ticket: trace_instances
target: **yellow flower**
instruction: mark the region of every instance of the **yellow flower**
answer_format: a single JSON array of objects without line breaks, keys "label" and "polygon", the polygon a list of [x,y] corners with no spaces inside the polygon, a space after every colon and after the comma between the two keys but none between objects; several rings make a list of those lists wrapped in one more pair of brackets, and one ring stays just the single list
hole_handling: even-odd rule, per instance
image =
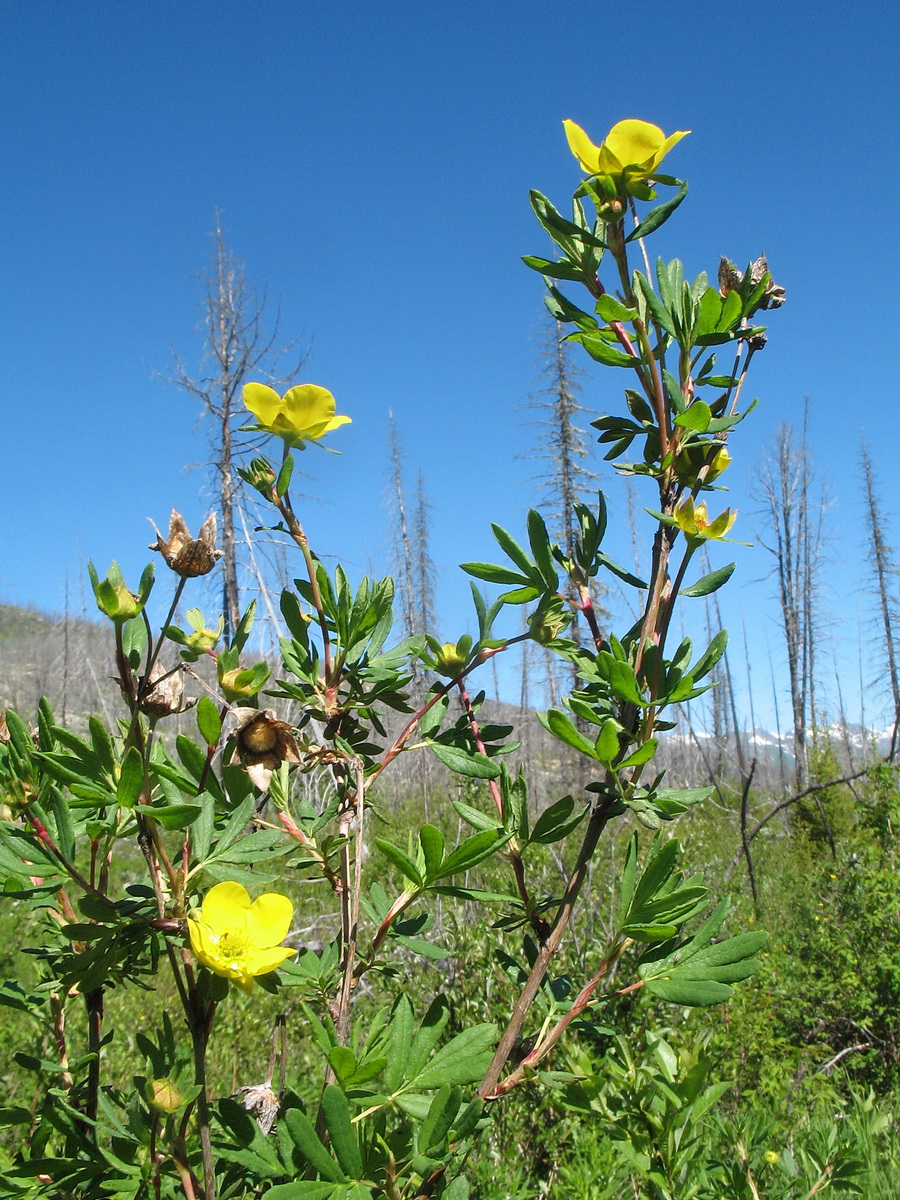
[{"label": "yellow flower", "polygon": [[773,1166],[777,1164],[779,1159],[778,1153],[772,1150],[766,1150],[763,1155],[764,1161],[768,1164]]},{"label": "yellow flower", "polygon": [[563,122],[570,149],[584,170],[591,176],[605,176],[622,181],[627,189],[629,184],[648,180],[654,177],[661,162],[670,149],[690,131],[678,131],[667,138],[658,126],[636,119],[628,119],[615,124],[599,147],[595,145],[581,127],[569,119]]},{"label": "yellow flower", "polygon": [[259,383],[248,383],[243,388],[244,406],[257,418],[260,428],[281,437],[290,445],[300,445],[305,441],[314,441],[342,425],[350,422],[351,418],[335,414],[335,399],[327,389],[311,384],[299,385],[289,389],[282,398],[269,386]]},{"label": "yellow flower", "polygon": [[245,888],[236,882],[223,882],[216,885],[206,894],[198,915],[188,920],[191,947],[199,962],[217,974],[233,981],[245,992],[252,990],[254,977],[269,974],[297,951],[280,945],[289,930],[293,913],[292,903],[287,897],[274,893],[263,894],[252,903]]},{"label": "yellow flower", "polygon": [[694,506],[693,498],[689,497],[678,506],[673,515],[673,522],[684,533],[687,541],[696,543],[707,540],[722,540],[735,523],[737,513],[726,508],[715,520],[709,521],[705,502]]}]

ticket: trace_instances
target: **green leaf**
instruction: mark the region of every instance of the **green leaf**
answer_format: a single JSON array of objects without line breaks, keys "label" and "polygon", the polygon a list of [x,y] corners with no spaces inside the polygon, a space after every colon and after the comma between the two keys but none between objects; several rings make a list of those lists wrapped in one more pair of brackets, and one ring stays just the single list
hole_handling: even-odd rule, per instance
[{"label": "green leaf", "polygon": [[457,1176],[446,1188],[442,1194],[442,1200],[469,1200],[470,1194],[470,1190],[468,1180],[463,1176]]},{"label": "green leaf", "polygon": [[577,729],[569,718],[562,711],[555,709],[551,709],[544,713],[537,713],[538,720],[554,737],[582,753],[593,759],[597,758],[594,744]]},{"label": "green leaf", "polygon": [[467,871],[488,857],[508,841],[509,837],[499,831],[487,830],[471,836],[461,843],[443,862],[440,869],[440,875],[435,878],[433,882],[448,878],[455,874]]},{"label": "green leaf", "polygon": [[637,833],[634,833],[629,841],[620,881],[619,912],[619,924],[624,924],[633,902],[637,868],[638,840]]},{"label": "green leaf", "polygon": [[196,716],[198,729],[207,746],[213,747],[218,745],[221,735],[221,721],[217,707],[209,697],[203,695],[197,705]]},{"label": "green leaf", "polygon": [[256,802],[254,795],[248,795],[233,812],[218,839],[216,846],[216,855],[221,854],[235,843],[244,833],[245,829],[253,814]]},{"label": "green leaf", "polygon": [[625,239],[626,243],[638,238],[646,237],[662,225],[682,202],[687,195],[688,183],[682,182],[678,192],[662,204],[651,209],[639,224],[631,232]]},{"label": "green leaf", "polygon": [[708,427],[712,416],[709,405],[700,400],[694,400],[686,409],[675,418],[675,425],[697,433],[705,433]]},{"label": "green leaf", "polygon": [[606,244],[587,230],[563,217],[547,198],[533,189],[530,193],[531,205],[539,221],[554,241],[566,252],[573,248],[573,243],[605,250]]},{"label": "green leaf", "polygon": [[619,724],[612,719],[608,719],[602,725],[595,741],[595,755],[599,762],[606,766],[610,765],[619,753]]},{"label": "green leaf", "polygon": [[420,1089],[438,1088],[446,1084],[463,1086],[480,1080],[489,1063],[498,1032],[495,1024],[481,1024],[464,1030],[433,1055],[425,1067],[412,1082]]},{"label": "green leaf", "polygon": [[148,811],[166,830],[182,830],[188,827],[201,815],[203,810],[201,805],[184,803],[186,804],[173,804],[162,807],[153,806]]},{"label": "green leaf", "polygon": [[135,746],[130,746],[127,751],[121,765],[121,770],[116,792],[117,801],[121,807],[132,808],[137,803],[144,785],[144,765],[142,756]]},{"label": "green leaf", "polygon": [[334,1200],[339,1189],[334,1184],[317,1181],[310,1181],[302,1180],[274,1186],[265,1192],[266,1200]]},{"label": "green leaf", "polygon": [[633,752],[617,764],[617,769],[622,769],[641,765],[651,760],[655,755],[658,744],[658,739],[651,737],[641,745]]},{"label": "green leaf", "polygon": [[579,331],[570,334],[568,340],[579,342],[594,360],[608,366],[630,368],[641,367],[641,360],[638,356],[629,354],[614,348],[598,333]]},{"label": "green leaf", "polygon": [[541,594],[543,587],[540,588],[529,585],[515,590],[503,593],[499,600],[504,604],[515,605],[528,603],[536,598]]},{"label": "green leaf", "polygon": [[459,1108],[461,1090],[444,1084],[435,1095],[428,1112],[419,1132],[418,1147],[420,1152],[430,1156],[440,1155],[446,1151],[445,1143]]},{"label": "green leaf", "polygon": [[552,556],[550,542],[544,521],[540,514],[532,508],[527,515],[527,528],[530,547],[546,587],[555,591],[558,585],[558,573]]},{"label": "green leaf", "polygon": [[[406,1078],[406,1069],[414,1044],[413,1028],[414,1020],[411,1004],[405,995],[401,995],[395,1004],[389,1026],[390,1039],[387,1064],[384,1076],[384,1086],[391,1094],[397,1091]],[[449,1011],[444,1000],[441,1010],[444,1023],[449,1019]],[[430,1015],[435,1008],[436,1000],[428,1011]],[[434,1040],[436,1041],[441,1037],[439,1029]],[[434,1021],[439,1018],[436,1010],[433,1016]],[[430,1052],[426,1051],[424,1057]]]},{"label": "green leaf", "polygon": [[279,1119],[286,1127],[293,1142],[308,1163],[323,1177],[334,1182],[348,1182],[341,1169],[329,1153],[317,1135],[312,1125],[304,1113],[298,1109],[292,1108],[283,1113]]},{"label": "green leaf", "polygon": [[331,1048],[327,1056],[329,1064],[332,1068],[340,1084],[345,1088],[348,1082],[356,1073],[358,1065],[356,1057],[347,1046],[338,1045]]},{"label": "green leaf", "polygon": [[711,594],[723,586],[731,576],[735,568],[736,563],[732,563],[717,569],[702,577],[689,587],[680,589],[680,596],[699,597]]},{"label": "green leaf", "polygon": [[590,809],[587,805],[576,811],[574,797],[566,796],[544,810],[537,819],[529,839],[529,843],[551,844],[562,839],[580,823]]},{"label": "green leaf", "polygon": [[125,655],[133,669],[137,669],[147,648],[148,640],[148,635],[143,616],[135,616],[122,624],[122,644]]},{"label": "green leaf", "polygon": [[492,830],[497,831],[502,828],[502,824],[496,815],[483,812],[461,801],[453,800],[453,807],[466,823],[478,831]]},{"label": "green leaf", "polygon": [[754,956],[767,941],[768,935],[760,930],[742,934],[709,945],[722,925],[729,906],[726,898],[718,904],[713,912],[688,942],[679,945],[664,958],[641,962],[639,973],[652,993],[672,1002],[692,1006],[702,1006],[717,1003],[728,998],[732,990],[729,984],[743,980],[755,972],[759,965]]},{"label": "green leaf", "polygon": [[477,752],[470,752],[459,748],[432,742],[431,747],[434,754],[443,764],[456,773],[475,778],[488,779],[495,779],[500,775],[501,769],[500,764]]},{"label": "green leaf", "polygon": [[637,315],[636,310],[623,304],[610,294],[606,293],[597,298],[595,309],[598,315],[606,322],[629,322],[634,320]]},{"label": "green leaf", "polygon": [[115,756],[112,739],[101,721],[95,716],[91,716],[88,722],[93,750],[107,775],[112,775],[115,764]]},{"label": "green leaf", "polygon": [[689,673],[694,680],[700,680],[714,668],[725,652],[727,646],[728,634],[726,630],[721,630],[712,640],[707,649],[698,661],[691,669]]},{"label": "green leaf", "polygon": [[390,932],[391,938],[404,946],[412,953],[431,960],[440,961],[450,957],[450,951],[420,938],[416,938],[397,933],[393,927]]},{"label": "green leaf", "polygon": [[359,1179],[364,1172],[356,1133],[351,1122],[349,1105],[343,1090],[332,1084],[324,1089],[321,1104],[327,1130],[330,1136],[331,1148],[341,1167],[350,1178]]},{"label": "green leaf", "polygon": [[288,453],[283,462],[276,481],[275,488],[276,492],[279,497],[283,497],[289,488],[294,466],[294,456]]},{"label": "green leaf", "polygon": [[386,840],[376,839],[375,844],[394,866],[419,889],[424,888],[424,879],[419,869],[404,851]]},{"label": "green leaf", "polygon": [[510,534],[499,525],[492,523],[491,528],[496,541],[504,552],[519,569],[528,581],[540,585],[541,581],[535,564]]},{"label": "green leaf", "polygon": [[433,825],[427,824],[420,830],[419,839],[425,861],[425,870],[426,880],[430,881],[441,878],[440,871],[443,860],[444,840],[443,834]]},{"label": "green leaf", "polygon": [[460,563],[462,570],[475,577],[490,582],[506,586],[516,586],[528,584],[528,579],[519,573],[498,565],[479,562]]},{"label": "green leaf", "polygon": [[201,813],[193,827],[191,841],[191,846],[196,862],[202,862],[208,855],[211,848],[214,829],[215,811],[215,800],[210,792],[204,791],[196,798],[201,807]]},{"label": "green leaf", "polygon": [[657,296],[649,280],[639,272],[635,271],[635,277],[656,324],[671,337],[676,337],[676,329],[671,312],[664,302]]},{"label": "green leaf", "polygon": [[619,661],[606,651],[601,651],[597,657],[596,664],[599,671],[614,693],[621,698],[640,707],[647,707],[647,702],[639,689],[633,667],[628,663]]},{"label": "green leaf", "polygon": [[565,261],[558,262],[540,257],[528,255],[522,257],[522,261],[532,269],[537,271],[546,277],[571,281],[585,282],[585,272]]}]

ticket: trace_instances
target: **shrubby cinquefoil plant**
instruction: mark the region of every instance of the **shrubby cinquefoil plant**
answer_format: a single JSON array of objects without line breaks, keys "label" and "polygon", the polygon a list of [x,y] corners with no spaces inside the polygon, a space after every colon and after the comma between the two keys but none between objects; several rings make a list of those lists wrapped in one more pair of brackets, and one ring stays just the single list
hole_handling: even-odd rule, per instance
[{"label": "shrubby cinquefoil plant", "polygon": [[[0,860],[7,902],[39,913],[39,987],[7,981],[0,998],[52,1031],[33,1107],[1,1110],[22,1135],[0,1176],[0,1196],[306,1200],[465,1200],[465,1162],[502,1098],[527,1081],[558,1088],[560,1044],[621,991],[642,991],[679,1007],[717,1004],[754,970],[764,933],[722,934],[726,914],[696,877],[684,878],[670,824],[709,794],[707,788],[673,789],[653,766],[660,731],[672,728],[672,709],[703,693],[726,645],[724,632],[700,649],[670,636],[677,601],[710,594],[727,582],[733,565],[691,573],[695,549],[725,540],[737,515],[711,498],[731,460],[725,444],[739,423],[746,370],[765,340],[756,312],[784,299],[763,262],[688,281],[680,264],[634,255],[682,202],[688,186],[659,168],[684,135],[626,119],[597,146],[573,121],[564,130],[583,173],[565,215],[537,191],[530,200],[555,254],[523,260],[545,279],[548,310],[595,361],[620,374],[625,404],[595,422],[606,457],[620,473],[643,477],[649,512],[647,577],[641,579],[606,554],[606,501],[577,506],[578,542],[570,552],[553,543],[538,512],[528,513],[523,540],[494,526],[500,562],[466,562],[474,603],[474,632],[452,643],[428,629],[412,641],[391,641],[394,583],[328,570],[311,546],[289,495],[294,451],[338,433],[344,418],[326,388],[302,383],[281,396],[262,382],[245,386],[251,428],[280,449],[254,458],[243,473],[300,552],[297,585],[280,597],[286,635],[277,667],[253,657],[251,605],[230,641],[222,645],[223,623],[190,609],[186,631],[173,624],[185,587],[217,564],[214,520],[194,540],[177,512],[156,543],[173,589],[169,615],[156,635],[145,617],[152,567],[132,593],[115,563],[104,579],[90,567],[98,608],[112,623],[123,716],[113,728],[93,716],[84,735],[62,726],[42,702],[35,729],[9,711],[0,747]],[[534,812],[525,775],[508,769],[509,730],[479,721],[482,696],[467,689],[480,667],[529,637],[574,666],[577,689],[539,718],[552,736],[583,760],[583,788]],[[397,956],[445,954],[420,935],[436,902],[485,908],[484,937],[519,938],[518,995],[506,1011],[495,992],[491,1022],[461,1026],[441,993],[424,1009],[404,992]],[[275,1032],[268,1080],[229,1095],[213,1094],[206,1065],[225,1009],[257,1003],[261,991],[302,1001],[303,1020]],[[372,809],[383,773],[407,754],[432,754],[468,786],[445,827],[424,821],[399,845]],[[615,884],[618,907],[608,935],[584,948],[585,975],[564,984],[553,973],[604,839],[614,821],[659,832],[631,838]],[[179,1005],[158,1030],[137,1033],[132,1087],[108,1082],[105,1002],[113,991],[153,986],[166,975]],[[604,628],[591,600],[593,581],[612,574],[639,597],[640,618],[618,634]],[[297,881],[334,920],[334,941],[314,947],[290,939]],[[190,717],[196,736],[170,738],[166,722],[184,708],[180,690],[164,684],[212,658],[216,669]],[[531,883],[534,863],[549,845],[566,865],[566,881],[549,897]],[[432,681],[424,697],[410,688],[414,664]],[[581,645],[567,635],[575,610],[589,632]],[[469,832],[448,842],[458,814]]]}]

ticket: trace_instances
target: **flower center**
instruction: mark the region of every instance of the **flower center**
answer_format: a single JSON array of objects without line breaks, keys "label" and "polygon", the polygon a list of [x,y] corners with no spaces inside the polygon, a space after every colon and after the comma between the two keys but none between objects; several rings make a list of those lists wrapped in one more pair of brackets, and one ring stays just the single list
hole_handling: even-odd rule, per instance
[{"label": "flower center", "polygon": [[241,970],[241,964],[246,955],[248,944],[248,938],[246,933],[230,930],[211,938],[216,948],[216,956],[222,966],[235,971]]}]

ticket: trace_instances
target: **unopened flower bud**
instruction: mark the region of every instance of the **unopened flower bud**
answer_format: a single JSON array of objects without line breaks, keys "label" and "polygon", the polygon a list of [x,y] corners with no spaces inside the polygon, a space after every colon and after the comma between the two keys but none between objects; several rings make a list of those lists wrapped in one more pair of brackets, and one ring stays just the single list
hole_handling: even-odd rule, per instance
[{"label": "unopened flower bud", "polygon": [[28,808],[38,794],[30,781],[17,778],[10,778],[5,781],[4,789],[2,795],[2,805],[10,812],[10,818]]},{"label": "unopened flower bud", "polygon": [[145,1088],[145,1095],[148,1102],[157,1111],[168,1114],[176,1112],[184,1102],[181,1094],[177,1086],[171,1078],[165,1077],[147,1082]]},{"label": "unopened flower bud", "polygon": [[231,704],[252,699],[259,691],[268,678],[269,670],[262,662],[251,668],[233,667],[223,666],[223,654],[217,659],[219,685],[225,699]]},{"label": "unopened flower bud", "polygon": [[253,458],[247,469],[239,469],[239,473],[244,480],[267,500],[271,500],[271,491],[277,479],[277,473],[264,457]]},{"label": "unopened flower bud", "polygon": [[541,645],[547,645],[559,637],[570,623],[573,615],[566,607],[561,597],[556,595],[543,599],[528,621],[529,630],[532,638]]},{"label": "unopened flower bud", "polygon": [[453,678],[461,673],[467,665],[469,660],[467,654],[461,652],[457,643],[447,642],[442,645],[435,656],[434,670],[438,673],[449,678]]},{"label": "unopened flower bud", "polygon": [[706,466],[702,482],[708,484],[712,483],[727,469],[731,462],[731,457],[726,448],[722,447],[710,458],[711,443],[692,443],[679,453],[676,460],[675,470],[678,481],[688,487],[693,488],[696,484],[701,470]]},{"label": "unopened flower bud", "polygon": [[117,624],[123,624],[141,613],[152,588],[153,580],[152,566],[147,567],[142,576],[140,587],[137,594],[130,591],[125,584],[120,568],[116,562],[112,563],[105,579],[100,580],[92,562],[88,562],[88,570],[98,609]]}]

